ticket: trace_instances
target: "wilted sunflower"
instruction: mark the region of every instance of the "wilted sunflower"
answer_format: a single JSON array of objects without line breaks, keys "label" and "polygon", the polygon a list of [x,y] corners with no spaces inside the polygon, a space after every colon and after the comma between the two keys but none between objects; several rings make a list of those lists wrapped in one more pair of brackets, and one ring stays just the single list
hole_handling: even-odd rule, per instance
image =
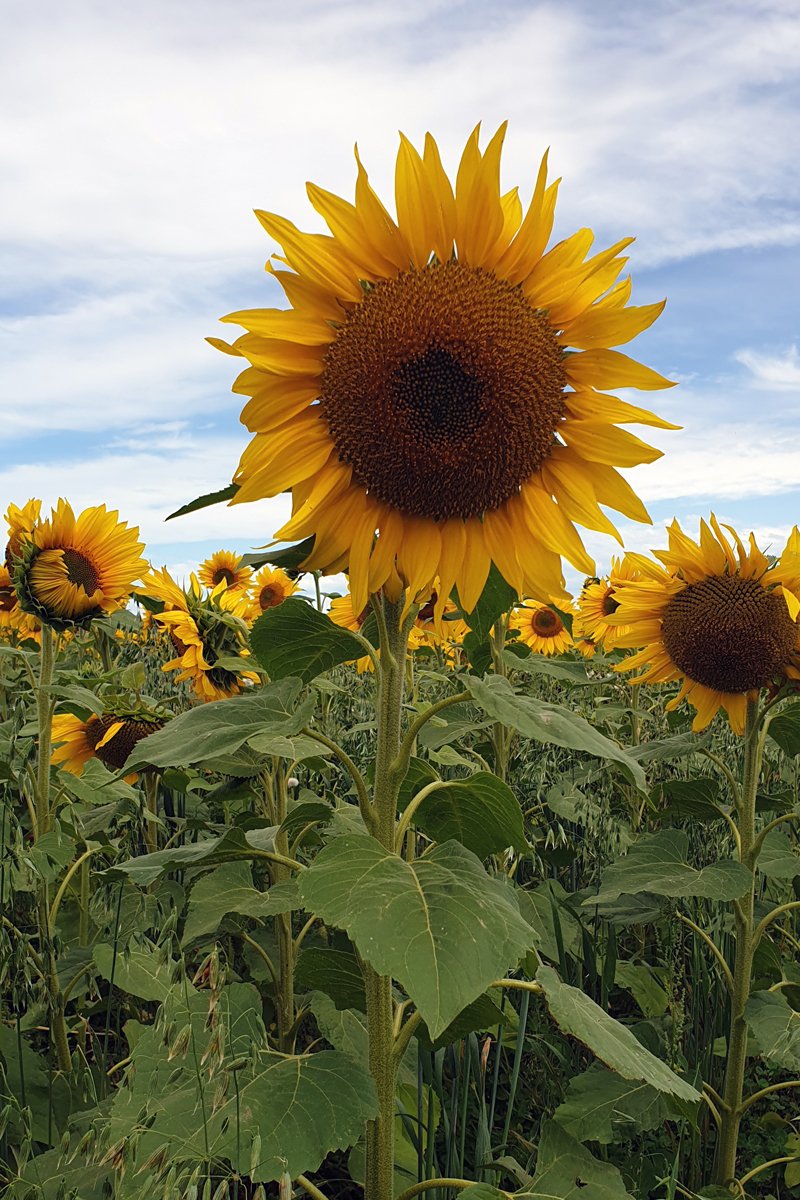
[{"label": "wilted sunflower", "polygon": [[144,545],[138,541],[138,529],[118,520],[118,514],[102,505],[87,509],[76,517],[69,503],[61,498],[49,518],[36,523],[28,540],[23,541],[15,560],[14,583],[21,608],[41,622],[61,631],[88,624],[94,619],[124,607],[136,583],[148,567],[141,555]]},{"label": "wilted sunflower", "polygon": [[546,656],[563,654],[573,646],[573,639],[557,611],[546,605],[530,602],[512,611],[509,620],[509,628],[519,631],[519,640],[529,646],[534,653]]},{"label": "wilted sunflower", "polygon": [[221,550],[212,554],[210,558],[201,563],[198,569],[198,576],[201,582],[213,591],[223,581],[231,592],[245,592],[250,586],[252,575],[252,569],[241,562],[241,556],[232,551]]},{"label": "wilted sunflower", "polygon": [[585,640],[612,651],[619,643],[619,639],[627,633],[627,627],[609,624],[609,618],[614,615],[618,607],[615,592],[619,585],[636,578],[637,574],[629,556],[621,560],[612,557],[610,575],[603,579],[591,578],[586,581],[576,603],[576,613],[573,625],[573,633],[577,640]]},{"label": "wilted sunflower", "polygon": [[800,560],[790,540],[781,557],[771,564],[750,534],[747,548],[732,527],[721,528],[713,514],[709,524],[701,521],[699,543],[688,537],[675,520],[668,530],[669,550],[653,552],[659,563],[638,554],[628,554],[629,565],[639,576],[617,586],[614,593],[618,606],[610,621],[628,629],[617,641],[618,646],[643,648],[616,668],[620,670],[647,668],[633,683],[682,681],[678,695],[666,706],[672,711],[685,697],[697,712],[692,729],[703,730],[721,707],[726,710],[733,732],[744,733],[748,698],[755,698],[760,690],[787,674],[798,674],[796,653],[800,647],[800,629],[795,621],[800,611]]},{"label": "wilted sunflower", "polygon": [[[81,775],[86,764],[91,758],[97,758],[110,770],[119,771],[123,768],[133,749],[140,741],[164,726],[166,720],[153,714],[140,712],[118,713],[109,712],[101,715],[93,715],[85,721],[72,714],[58,714],[52,718],[52,740],[58,747],[53,753],[52,762],[71,774]],[[134,773],[126,777],[127,782],[134,782],[138,775]]]},{"label": "wilted sunflower", "polygon": [[240,693],[242,679],[257,680],[258,676],[249,672],[237,672],[219,664],[221,659],[231,656],[239,657],[249,653],[247,646],[247,630],[243,617],[247,602],[245,595],[231,594],[222,583],[208,596],[204,596],[202,587],[196,577],[192,577],[190,589],[184,592],[164,568],[159,571],[152,571],[140,589],[141,594],[165,605],[160,612],[151,611],[151,620],[166,630],[177,656],[163,665],[162,671],[178,671],[177,682],[190,681],[195,694],[205,702],[223,699]]},{"label": "wilted sunflower", "polygon": [[42,501],[38,499],[30,499],[21,508],[14,504],[10,504],[5,516],[8,529],[8,539],[5,552],[5,563],[9,570],[13,569],[14,561],[19,554],[24,543],[30,541],[33,529],[39,519]]},{"label": "wilted sunflower", "polygon": [[245,614],[245,618],[250,624],[270,608],[276,607],[296,592],[299,585],[283,569],[266,566],[261,569],[252,580],[250,595],[250,602]]},{"label": "wilted sunflower", "polygon": [[406,585],[413,599],[439,575],[445,598],[456,584],[461,605],[469,612],[480,597],[492,560],[517,591],[543,599],[563,597],[562,554],[587,574],[594,568],[572,522],[615,534],[600,505],[611,506],[635,521],[649,521],[645,508],[616,469],[654,460],[662,453],[617,426],[632,423],[675,428],[655,415],[606,394],[619,386],[651,390],[672,386],[664,377],[609,347],[626,343],[656,321],[664,303],[629,308],[630,280],[619,281],[630,237],[588,258],[594,235],[585,228],[545,252],[552,229],[558,181],[548,185],[545,154],[526,213],[515,188],[502,194],[499,173],[504,124],[481,153],[477,128],[467,142],[453,188],[430,134],[421,155],[402,135],[396,170],[396,221],[378,199],[359,160],[354,205],[310,183],[307,194],[332,234],[304,233],[283,217],[260,211],[257,218],[284,251],[271,271],[286,293],[291,308],[239,311],[225,318],[248,331],[232,344],[212,343],[250,362],[233,389],[249,397],[241,421],[255,434],[237,469],[235,504],[292,491],[293,517],[274,535],[280,540],[315,539],[304,569],[348,570],[356,610],[382,586],[393,597]]}]

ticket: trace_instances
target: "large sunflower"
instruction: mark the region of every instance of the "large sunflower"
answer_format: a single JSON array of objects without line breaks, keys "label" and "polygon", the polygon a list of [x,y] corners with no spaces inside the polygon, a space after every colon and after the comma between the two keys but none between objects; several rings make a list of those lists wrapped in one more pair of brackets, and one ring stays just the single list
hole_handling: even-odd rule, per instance
[{"label": "large sunflower", "polygon": [[252,568],[242,564],[241,556],[232,551],[220,550],[211,555],[208,559],[201,563],[198,569],[198,576],[201,582],[213,591],[219,584],[224,582],[230,591],[240,593],[246,592],[250,586],[252,575]]},{"label": "large sunflower", "polygon": [[563,654],[573,646],[573,639],[558,613],[548,605],[529,602],[513,611],[509,619],[509,629],[518,631],[520,641],[527,645],[535,653],[547,656]]},{"label": "large sunflower", "polygon": [[609,347],[626,343],[656,321],[664,303],[629,308],[630,280],[619,281],[629,238],[588,258],[594,235],[585,228],[545,252],[552,228],[558,180],[548,186],[545,154],[526,213],[515,189],[502,194],[499,180],[504,124],[481,153],[477,128],[467,142],[453,188],[429,134],[422,155],[402,136],[396,167],[396,220],[382,206],[359,160],[354,205],[310,183],[309,200],[328,225],[331,235],[303,233],[283,217],[260,211],[257,218],[284,251],[269,268],[286,293],[291,308],[241,311],[224,318],[247,330],[231,346],[212,338],[212,343],[249,362],[233,390],[250,397],[241,419],[254,435],[236,471],[234,504],[292,491],[293,517],[274,535],[280,540],[315,538],[304,568],[348,572],[356,610],[381,586],[394,596],[405,585],[413,598],[440,576],[443,599],[456,584],[463,609],[474,608],[493,561],[517,591],[543,599],[564,597],[560,555],[590,574],[594,567],[572,522],[615,534],[600,505],[611,506],[635,521],[649,521],[645,508],[616,469],[654,460],[662,453],[617,426],[631,423],[676,428],[651,413],[607,394],[613,388],[661,389],[672,385],[664,377]]},{"label": "large sunflower", "polygon": [[[52,762],[71,774],[81,775],[86,764],[91,758],[96,758],[114,772],[122,769],[135,746],[143,739],[164,726],[166,720],[153,714],[138,711],[122,713],[109,712],[99,715],[92,714],[86,721],[72,714],[58,714],[52,718],[52,740],[57,747],[52,756]],[[136,781],[136,773],[126,777],[128,782]]]},{"label": "large sunflower", "polygon": [[619,639],[627,633],[626,627],[610,623],[610,619],[617,610],[616,587],[637,577],[637,573],[629,556],[621,560],[612,557],[610,575],[604,578],[593,578],[586,580],[576,603],[576,613],[573,626],[573,632],[577,640],[591,642],[594,646],[601,645],[611,651],[619,644]]},{"label": "large sunflower", "polygon": [[780,558],[772,561],[759,549],[752,534],[746,547],[733,529],[720,526],[713,514],[709,523],[701,522],[699,543],[688,537],[675,520],[668,530],[669,550],[654,552],[657,562],[635,553],[628,556],[630,569],[638,575],[614,588],[618,608],[609,621],[627,629],[617,639],[617,646],[643,648],[616,668],[622,670],[646,668],[634,683],[682,681],[678,694],[666,707],[671,710],[686,698],[696,711],[693,728],[701,731],[723,707],[736,734],[744,733],[747,701],[780,677],[796,674],[800,634],[796,619],[800,611],[800,560],[792,537]]},{"label": "large sunflower", "polygon": [[144,545],[138,541],[138,529],[119,521],[117,511],[108,511],[104,505],[87,509],[76,517],[69,503],[61,498],[49,518],[37,522],[15,556],[14,581],[21,609],[58,631],[88,625],[92,620],[123,607],[148,565],[141,555]]}]

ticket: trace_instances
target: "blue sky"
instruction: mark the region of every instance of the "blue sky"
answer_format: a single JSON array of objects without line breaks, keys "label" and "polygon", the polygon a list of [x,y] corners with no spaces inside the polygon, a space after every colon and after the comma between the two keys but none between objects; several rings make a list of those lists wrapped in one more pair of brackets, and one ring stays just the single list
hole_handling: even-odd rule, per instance
[{"label": "blue sky", "polygon": [[[132,6],[46,2],[18,11],[0,50],[0,439],[0,504],[66,495],[77,508],[104,501],[140,527],[152,560],[183,572],[220,545],[243,550],[267,542],[287,511],[285,499],[203,512],[165,525],[163,518],[187,499],[227,484],[247,439],[230,386],[237,366],[203,342],[228,310],[280,302],[262,267],[274,248],[251,213],[256,206],[283,213],[305,228],[319,227],[303,192],[306,179],[351,196],[356,141],[376,189],[390,202],[398,128],[417,142],[431,129],[451,170],[478,119],[489,134],[508,117],[503,181],[528,197],[543,149],[550,145],[551,173],[562,176],[556,238],[589,224],[600,246],[635,233],[630,264],[637,303],[669,297],[665,313],[632,352],[681,384],[644,400],[685,429],[655,436],[665,458],[629,473],[652,513],[656,529],[621,523],[626,546],[638,549],[663,544],[663,524],[675,514],[691,527],[710,510],[775,546],[800,516],[800,159],[796,153],[800,94],[800,13],[795,0],[695,3],[563,3],[358,0],[140,2]],[[615,548],[604,536],[586,536],[601,569]]]}]

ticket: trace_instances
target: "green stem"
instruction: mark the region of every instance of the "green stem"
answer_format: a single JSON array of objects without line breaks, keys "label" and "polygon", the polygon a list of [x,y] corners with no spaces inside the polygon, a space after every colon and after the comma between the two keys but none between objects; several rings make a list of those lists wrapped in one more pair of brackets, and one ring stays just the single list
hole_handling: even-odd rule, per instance
[{"label": "green stem", "polygon": [[[747,1027],[745,1012],[750,993],[755,940],[754,929],[755,880],[754,874],[749,891],[734,907],[736,946],[726,1067],[719,1135],[717,1143],[712,1181],[716,1185],[733,1187],[736,1179],[736,1164],[739,1130],[744,1107],[743,1096],[747,1049]],[[743,778],[737,805],[740,838],[739,861],[753,873],[758,851],[755,827],[757,786],[759,780],[764,740],[760,733],[761,718],[757,701],[748,700],[745,736],[745,754]]]},{"label": "green stem", "polygon": [[[498,722],[493,725],[492,734],[492,741],[494,749],[494,772],[501,781],[506,779],[512,730],[503,723]],[[503,656],[508,625],[507,615],[502,615],[496,622],[492,629],[490,641],[494,673],[503,676],[507,676],[507,671]]]},{"label": "green stem", "polygon": [[[398,791],[407,767],[401,753],[401,721],[405,679],[405,663],[408,633],[407,622],[401,622],[401,601],[395,603],[385,598],[372,600],[381,633],[377,741],[374,792],[374,835],[388,851],[394,853]],[[392,979],[379,975],[368,963],[364,963],[370,1069],[375,1082],[378,1098],[378,1115],[366,1125],[366,1179],[365,1200],[387,1200],[394,1192],[395,1048]]]},{"label": "green stem", "polygon": [[[276,914],[275,927],[277,936],[278,954],[276,989],[279,1050],[290,1055],[294,1050],[295,1032],[295,1000],[294,995],[295,947],[292,925],[292,912]],[[275,758],[272,773],[273,801],[278,825],[282,826],[286,819],[288,806],[285,774],[281,760]],[[284,882],[291,877],[291,870],[281,863],[276,863],[269,868],[273,884]],[[280,827],[275,838],[275,849],[282,856],[289,858],[288,833]]]},{"label": "green stem", "polygon": [[159,779],[158,773],[154,771],[145,771],[144,776],[145,805],[144,838],[148,854],[158,851],[158,828],[156,822],[158,811]]},{"label": "green stem", "polygon": [[40,837],[50,829],[51,817],[49,804],[50,792],[50,776],[52,733],[52,703],[48,689],[53,679],[55,657],[54,632],[49,626],[43,625],[41,631],[41,645],[40,672],[37,690],[37,706],[39,743],[38,750],[36,806],[37,824],[36,836]]}]

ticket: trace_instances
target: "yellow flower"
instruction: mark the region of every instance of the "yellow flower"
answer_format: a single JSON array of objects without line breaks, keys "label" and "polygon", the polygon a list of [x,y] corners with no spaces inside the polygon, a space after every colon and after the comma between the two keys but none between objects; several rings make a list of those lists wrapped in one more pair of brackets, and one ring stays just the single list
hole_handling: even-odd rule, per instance
[{"label": "yellow flower", "polygon": [[[137,713],[124,714],[107,713],[98,716],[94,714],[86,721],[71,714],[58,714],[52,718],[52,741],[57,747],[52,756],[52,762],[69,773],[80,776],[89,759],[96,758],[112,771],[121,771],[134,748],[143,739],[164,726],[165,720],[150,714]],[[138,776],[134,773],[125,777],[128,782],[134,782]]]},{"label": "yellow flower", "polygon": [[612,651],[619,643],[619,639],[628,632],[625,627],[609,623],[609,618],[613,616],[618,606],[614,591],[620,584],[636,578],[637,574],[629,556],[622,559],[612,558],[610,575],[603,579],[592,578],[586,581],[576,603],[576,613],[573,626],[573,634],[577,640],[586,640]]},{"label": "yellow flower", "polygon": [[214,553],[211,557],[199,565],[198,574],[200,581],[213,591],[223,581],[231,592],[245,592],[250,587],[252,575],[251,568],[241,564],[241,556],[231,551],[221,550]]},{"label": "yellow flower", "polygon": [[31,540],[33,530],[40,516],[42,502],[38,499],[31,499],[21,508],[14,504],[10,504],[5,516],[8,529],[8,540],[5,553],[5,561],[8,568],[13,569],[14,561],[19,555],[24,543]]},{"label": "yellow flower", "polygon": [[70,504],[62,498],[48,519],[38,521],[16,560],[14,580],[20,607],[41,622],[59,630],[88,625],[93,620],[124,606],[147,565],[140,552],[145,548],[137,539],[139,530],[119,521],[117,511],[107,511],[105,505],[87,509],[76,518]]},{"label": "yellow flower", "polygon": [[[369,604],[365,605],[358,613],[354,609],[352,596],[349,592],[344,595],[332,598],[328,612],[329,618],[336,624],[353,632],[359,632],[369,613]],[[365,655],[354,661],[358,673],[375,670],[370,655]]]},{"label": "yellow flower", "polygon": [[682,681],[678,695],[666,706],[670,711],[686,698],[696,711],[692,729],[703,730],[723,707],[736,734],[744,733],[747,701],[782,675],[798,675],[796,654],[800,641],[796,619],[800,611],[800,563],[793,534],[783,553],[772,565],[750,534],[748,547],[730,526],[721,527],[712,514],[709,524],[701,522],[699,543],[688,537],[675,520],[668,530],[669,550],[654,552],[657,562],[638,554],[629,554],[629,565],[638,575],[615,587],[614,595],[618,606],[610,622],[627,629],[616,642],[623,647],[642,649],[616,668],[620,670],[646,669],[632,683]]},{"label": "yellow flower", "polygon": [[519,631],[519,640],[529,646],[534,653],[549,656],[563,654],[573,646],[573,640],[558,613],[546,605],[529,602],[511,613],[508,628]]},{"label": "yellow flower", "polygon": [[275,535],[279,540],[315,539],[303,569],[347,570],[357,611],[382,587],[394,598],[405,585],[412,601],[440,577],[442,605],[455,584],[465,612],[475,607],[492,563],[520,593],[553,600],[565,597],[560,555],[588,574],[595,569],[572,522],[615,534],[600,505],[613,507],[633,520],[649,520],[642,504],[616,469],[654,460],[661,453],[618,426],[631,423],[676,428],[649,412],[607,394],[615,388],[661,389],[672,385],[662,376],[611,348],[629,341],[655,321],[664,304],[627,307],[631,281],[620,279],[629,238],[588,258],[594,235],[586,228],[546,250],[553,224],[557,182],[548,185],[546,155],[526,213],[515,189],[502,194],[499,183],[504,124],[481,153],[477,128],[467,142],[453,187],[443,168],[436,143],[428,134],[422,155],[402,136],[396,167],[397,219],[382,206],[359,160],[354,205],[310,184],[310,202],[329,225],[330,235],[303,233],[283,217],[260,211],[258,220],[283,249],[271,271],[286,293],[291,308],[239,311],[225,318],[247,330],[230,346],[214,338],[212,343],[249,362],[233,390],[250,398],[241,419],[254,435],[235,474],[236,504],[292,491],[292,517]]},{"label": "yellow flower", "polygon": [[252,581],[251,600],[244,616],[250,624],[269,608],[276,607],[295,592],[299,586],[297,581],[293,581],[283,569],[266,566],[260,570]]}]

